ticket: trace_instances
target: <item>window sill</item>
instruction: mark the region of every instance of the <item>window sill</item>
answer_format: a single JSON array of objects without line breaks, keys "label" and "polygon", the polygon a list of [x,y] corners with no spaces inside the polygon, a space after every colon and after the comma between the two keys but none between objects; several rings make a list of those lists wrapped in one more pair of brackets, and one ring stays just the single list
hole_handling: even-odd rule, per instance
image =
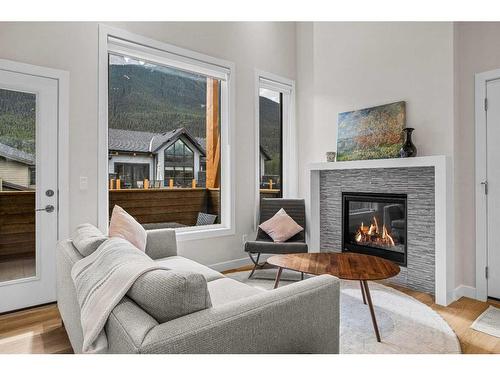
[{"label": "window sill", "polygon": [[176,228],[176,236],[178,241],[181,242],[192,240],[196,240],[220,237],[234,235],[235,233],[234,229],[219,224],[217,225],[210,225],[202,227],[196,227]]}]

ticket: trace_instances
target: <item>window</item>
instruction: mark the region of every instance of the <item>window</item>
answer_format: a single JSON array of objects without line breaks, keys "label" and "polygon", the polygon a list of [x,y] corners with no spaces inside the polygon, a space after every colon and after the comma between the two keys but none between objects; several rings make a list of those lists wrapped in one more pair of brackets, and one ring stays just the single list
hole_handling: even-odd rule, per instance
[{"label": "window", "polygon": [[[181,238],[204,238],[202,231],[210,230],[223,234],[230,234],[234,227],[233,205],[231,197],[229,109],[229,81],[232,64],[203,56],[136,36],[132,37],[127,32],[127,41],[110,35],[110,30],[104,27],[100,30],[107,35],[106,51],[107,96],[108,168],[108,215],[115,205],[121,205],[145,227],[175,227]],[[196,228],[197,218],[200,213],[214,214],[216,219],[209,229]],[[137,39],[137,44],[131,42],[130,38]],[[124,194],[131,187],[135,191]],[[145,47],[150,42],[154,48]],[[113,34],[121,34],[113,29]],[[101,72],[104,63],[101,59]]]},{"label": "window", "polygon": [[283,175],[282,141],[283,139],[283,93],[265,88],[260,88],[259,93],[259,157],[260,193],[261,197],[282,197]]},{"label": "window", "polygon": [[135,163],[115,163],[115,176],[111,176],[120,181],[121,188],[143,188],[146,180],[149,180],[150,173],[149,170],[149,164]]},{"label": "window", "polygon": [[165,150],[165,185],[169,186],[171,179],[174,186],[191,187],[195,178],[194,173],[194,153],[183,141],[179,139]]},{"label": "window", "polygon": [[36,166],[30,166],[29,169],[29,185],[31,186],[35,186],[36,184]]},{"label": "window", "polygon": [[34,178],[36,157],[36,123],[37,103],[35,94],[5,89],[0,89],[0,192],[4,190],[13,191],[18,191],[27,190],[35,188],[36,182]]},{"label": "window", "polygon": [[295,197],[297,192],[296,157],[294,118],[294,82],[268,73],[258,72],[256,76],[256,130],[258,142],[256,146],[256,180],[258,188],[257,207],[261,198]]}]

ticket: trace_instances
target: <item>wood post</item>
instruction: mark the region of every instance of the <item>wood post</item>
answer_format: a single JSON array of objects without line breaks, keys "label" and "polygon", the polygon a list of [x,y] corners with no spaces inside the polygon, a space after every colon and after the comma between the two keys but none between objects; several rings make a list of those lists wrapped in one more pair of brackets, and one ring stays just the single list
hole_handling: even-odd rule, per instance
[{"label": "wood post", "polygon": [[220,115],[219,98],[220,94],[219,83],[218,79],[207,78],[206,111],[206,184],[206,188],[220,188],[220,126],[219,121]]}]

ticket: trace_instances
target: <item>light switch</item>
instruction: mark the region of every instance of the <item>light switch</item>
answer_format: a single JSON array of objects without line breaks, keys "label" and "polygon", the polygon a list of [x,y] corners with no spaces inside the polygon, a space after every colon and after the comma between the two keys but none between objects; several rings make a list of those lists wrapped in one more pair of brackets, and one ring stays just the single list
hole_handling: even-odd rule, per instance
[{"label": "light switch", "polygon": [[84,176],[80,176],[80,190],[87,190],[88,188],[88,177]]}]

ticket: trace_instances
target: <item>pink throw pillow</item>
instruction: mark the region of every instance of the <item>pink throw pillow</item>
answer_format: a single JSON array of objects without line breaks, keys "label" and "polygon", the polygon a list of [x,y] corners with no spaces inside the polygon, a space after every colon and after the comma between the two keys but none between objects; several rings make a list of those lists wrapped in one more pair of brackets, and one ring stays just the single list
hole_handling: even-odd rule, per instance
[{"label": "pink throw pillow", "polygon": [[294,221],[286,212],[282,207],[273,217],[258,226],[271,237],[273,241],[277,243],[284,242],[291,238],[304,229]]},{"label": "pink throw pillow", "polygon": [[146,240],[147,236],[146,231],[134,218],[118,205],[114,205],[109,228],[109,237],[118,237],[128,241],[140,250],[144,252],[146,248]]}]

